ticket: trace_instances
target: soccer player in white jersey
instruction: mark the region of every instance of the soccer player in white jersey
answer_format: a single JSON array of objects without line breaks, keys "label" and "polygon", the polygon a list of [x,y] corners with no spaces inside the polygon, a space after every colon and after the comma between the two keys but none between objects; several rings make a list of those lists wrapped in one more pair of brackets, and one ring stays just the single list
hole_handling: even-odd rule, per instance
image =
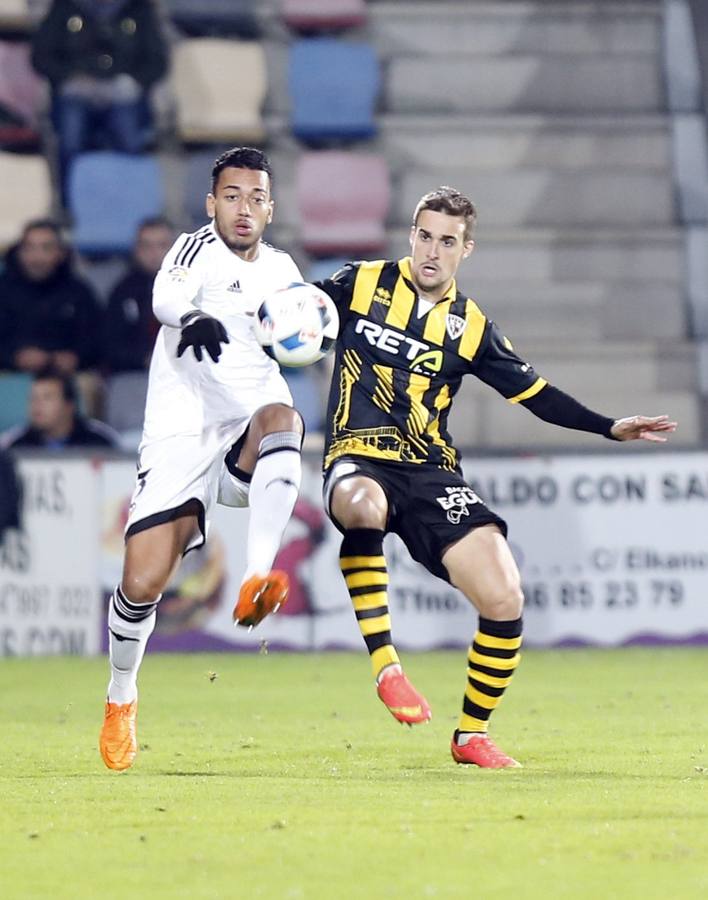
[{"label": "soccer player in white jersey", "polygon": [[182,234],[168,253],[155,280],[152,306],[162,324],[152,356],[136,487],[130,507],[122,578],[110,602],[108,620],[111,675],[99,747],[106,766],[120,771],[132,765],[136,754],[137,673],[155,623],[157,604],[181,555],[205,542],[214,503],[250,507],[245,574],[233,615],[235,624],[252,627],[287,599],[287,575],[270,570],[297,496],[301,475],[302,421],[276,363],[266,355],[251,332],[252,316],[264,296],[303,278],[291,257],[260,240],[273,214],[270,165],[262,152],[252,148],[235,148],[216,159],[206,206],[212,222],[192,234]]}]

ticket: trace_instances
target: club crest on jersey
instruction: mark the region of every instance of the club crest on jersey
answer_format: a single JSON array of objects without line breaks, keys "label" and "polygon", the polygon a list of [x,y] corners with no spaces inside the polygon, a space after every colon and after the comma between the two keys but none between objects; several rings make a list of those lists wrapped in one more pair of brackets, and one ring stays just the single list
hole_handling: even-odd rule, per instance
[{"label": "club crest on jersey", "polygon": [[181,283],[187,279],[188,275],[188,271],[186,268],[179,266],[174,266],[168,270],[168,276],[172,281]]},{"label": "club crest on jersey", "polygon": [[455,340],[460,337],[466,328],[467,324],[466,320],[463,318],[454,314],[447,314],[446,319],[446,330],[451,340]]}]

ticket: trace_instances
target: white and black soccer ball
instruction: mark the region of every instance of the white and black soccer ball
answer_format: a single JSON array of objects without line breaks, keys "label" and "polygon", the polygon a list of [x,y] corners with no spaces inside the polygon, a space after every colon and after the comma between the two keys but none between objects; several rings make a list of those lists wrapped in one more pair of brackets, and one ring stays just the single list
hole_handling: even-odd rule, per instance
[{"label": "white and black soccer ball", "polygon": [[288,287],[275,292],[261,303],[254,318],[254,331],[256,338],[267,354],[281,365],[287,367],[301,367],[310,365],[322,359],[333,348],[339,329],[339,318],[335,305],[328,295],[312,284],[292,283]]}]

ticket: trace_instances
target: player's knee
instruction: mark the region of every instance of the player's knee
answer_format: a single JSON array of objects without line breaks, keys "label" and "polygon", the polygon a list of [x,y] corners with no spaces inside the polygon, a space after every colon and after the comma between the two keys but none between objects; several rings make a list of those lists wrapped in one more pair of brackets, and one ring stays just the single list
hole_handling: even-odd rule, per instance
[{"label": "player's knee", "polygon": [[302,435],[304,429],[301,415],[293,408],[282,403],[273,403],[261,408],[255,413],[250,426],[262,434],[284,431],[293,431]]},{"label": "player's knee", "polygon": [[165,587],[165,579],[148,573],[133,573],[126,571],[123,575],[121,586],[126,598],[132,603],[137,605],[154,603],[161,595]]},{"label": "player's knee", "polygon": [[362,528],[385,529],[388,515],[388,500],[382,488],[378,483],[367,477],[346,477],[335,483],[328,503],[330,515],[342,529]]},{"label": "player's knee", "polygon": [[520,617],[523,609],[524,597],[520,584],[512,582],[498,586],[495,590],[489,592],[478,604],[479,612],[483,617],[497,621],[510,621]]}]

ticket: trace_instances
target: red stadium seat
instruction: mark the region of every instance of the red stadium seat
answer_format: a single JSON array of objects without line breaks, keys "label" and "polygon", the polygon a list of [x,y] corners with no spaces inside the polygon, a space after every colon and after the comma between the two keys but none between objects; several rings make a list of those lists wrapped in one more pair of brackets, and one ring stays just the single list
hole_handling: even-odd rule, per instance
[{"label": "red stadium seat", "polygon": [[322,255],[379,252],[386,246],[385,222],[390,200],[390,181],[388,169],[382,156],[335,151],[308,152],[299,159],[296,181],[303,248],[314,255]]},{"label": "red stadium seat", "polygon": [[0,143],[5,146],[36,143],[39,139],[37,128],[39,111],[45,101],[45,89],[42,80],[35,72],[30,63],[30,48],[28,43],[0,41],[0,108],[6,113],[1,117],[4,121],[0,126]]},{"label": "red stadium seat", "polygon": [[366,20],[366,5],[365,0],[283,0],[281,13],[284,21],[290,28],[300,31],[312,31],[351,27],[364,24]]}]

